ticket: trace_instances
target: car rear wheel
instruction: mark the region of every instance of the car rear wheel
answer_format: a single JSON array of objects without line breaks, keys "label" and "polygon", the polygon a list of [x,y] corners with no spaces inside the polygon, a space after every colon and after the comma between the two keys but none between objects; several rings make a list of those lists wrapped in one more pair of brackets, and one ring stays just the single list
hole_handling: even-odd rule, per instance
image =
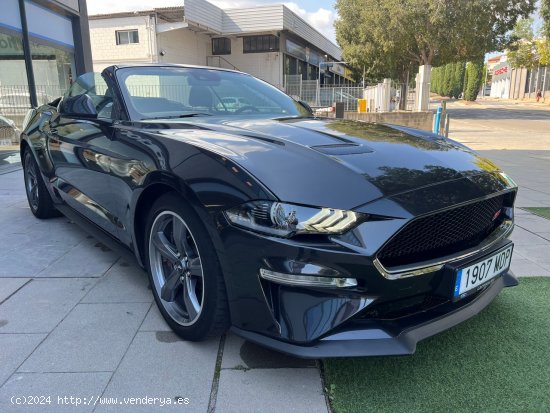
[{"label": "car rear wheel", "polygon": [[198,341],[210,336],[221,334],[229,324],[225,286],[219,262],[210,237],[194,211],[179,197],[174,194],[165,194],[155,202],[148,216],[146,237],[144,250],[149,277],[155,300],[162,315],[173,330],[181,337],[187,340]]},{"label": "car rear wheel", "polygon": [[28,201],[31,212],[38,218],[43,219],[61,216],[59,211],[55,207],[43,180],[38,166],[31,151],[28,148],[24,153],[23,160],[25,188]]}]

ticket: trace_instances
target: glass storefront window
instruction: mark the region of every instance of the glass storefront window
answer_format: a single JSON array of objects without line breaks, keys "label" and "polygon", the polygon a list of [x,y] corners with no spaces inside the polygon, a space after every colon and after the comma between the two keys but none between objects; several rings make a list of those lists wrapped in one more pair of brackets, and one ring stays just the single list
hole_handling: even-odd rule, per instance
[{"label": "glass storefront window", "polygon": [[31,49],[33,69],[37,93],[38,105],[45,103],[63,95],[72,83],[75,71],[74,66],[74,54],[66,49],[41,44],[31,41]]},{"label": "glass storefront window", "polygon": [[16,149],[19,138],[19,132],[24,118],[30,107],[30,98],[23,50],[22,39],[17,35],[0,32],[0,65],[2,69],[0,72],[0,157],[8,151]]}]

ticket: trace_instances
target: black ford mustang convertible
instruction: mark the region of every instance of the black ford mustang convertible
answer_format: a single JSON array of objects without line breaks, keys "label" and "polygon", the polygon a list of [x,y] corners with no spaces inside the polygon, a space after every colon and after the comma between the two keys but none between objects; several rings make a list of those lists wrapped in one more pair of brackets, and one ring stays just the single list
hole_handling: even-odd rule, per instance
[{"label": "black ford mustang convertible", "polygon": [[184,339],[198,340],[230,329],[248,340],[301,357],[322,357],[412,354],[418,341],[472,317],[491,302],[502,288],[518,284],[509,270],[513,246],[507,238],[513,229],[513,206],[517,188],[513,181],[492,163],[455,142],[433,134],[397,126],[315,118],[306,104],[297,102],[275,88],[247,74],[220,69],[170,65],[110,66],[101,73],[81,76],[62,97],[27,114],[20,148],[30,209],[37,218],[53,217],[61,212],[120,250],[131,253],[148,272],[155,301],[168,324]]}]

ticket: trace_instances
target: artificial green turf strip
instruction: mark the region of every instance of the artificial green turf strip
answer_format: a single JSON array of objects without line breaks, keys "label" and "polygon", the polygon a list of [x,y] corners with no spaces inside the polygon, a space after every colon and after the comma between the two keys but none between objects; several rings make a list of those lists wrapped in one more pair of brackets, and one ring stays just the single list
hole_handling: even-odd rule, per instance
[{"label": "artificial green turf strip", "polygon": [[550,219],[550,208],[548,207],[526,207],[522,209],[524,209],[535,214],[545,218]]},{"label": "artificial green turf strip", "polygon": [[365,413],[370,412],[412,413],[417,412],[550,412],[550,278],[521,278],[519,286],[503,290],[491,305],[475,317],[445,332],[418,343],[416,354],[411,356],[340,359],[329,359],[324,361],[325,382],[334,413],[355,412]]}]

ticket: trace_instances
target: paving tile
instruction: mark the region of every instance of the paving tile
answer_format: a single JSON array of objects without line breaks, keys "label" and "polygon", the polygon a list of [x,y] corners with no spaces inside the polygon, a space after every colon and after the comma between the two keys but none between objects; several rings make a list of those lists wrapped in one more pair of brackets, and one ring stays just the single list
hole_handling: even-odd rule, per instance
[{"label": "paving tile", "polygon": [[315,360],[297,358],[274,351],[247,341],[229,332],[226,337],[221,365],[222,369],[229,368],[229,369],[240,368],[250,369],[255,368],[271,369],[284,368],[305,368],[310,367],[315,368],[316,364]]},{"label": "paving tile", "polygon": [[36,276],[38,277],[101,277],[119,258],[117,254],[106,247],[95,239],[93,238],[84,240],[76,246],[69,250],[60,258],[47,267]]},{"label": "paving tile", "polygon": [[0,281],[0,304],[4,301],[26,283],[29,281],[29,278],[2,278]]},{"label": "paving tile", "polygon": [[35,244],[46,245],[52,247],[62,247],[65,249],[69,249],[69,247],[74,247],[86,239],[92,239],[93,237],[89,235],[77,225],[71,222],[66,218],[62,217],[56,219],[44,220],[36,222],[26,228],[26,233],[31,237]]},{"label": "paving tile", "polygon": [[239,413],[244,411],[248,413],[311,412],[319,413],[328,411],[323,393],[319,371],[311,368],[301,369],[254,369],[246,371],[226,369],[221,371],[219,386],[216,403],[216,413]]},{"label": "paving tile", "polygon": [[511,270],[515,275],[519,277],[526,276],[550,276],[550,271],[538,265],[534,262],[519,255],[515,255],[512,260],[511,266]]},{"label": "paving tile", "polygon": [[4,302],[0,307],[0,333],[49,333],[61,321],[91,288],[95,281],[82,279],[50,279],[46,280],[33,280]]},{"label": "paving tile", "polygon": [[2,192],[0,192],[0,207],[4,209],[4,208],[8,208],[13,206],[26,199],[25,195],[11,194],[6,194]]},{"label": "paving tile", "polygon": [[145,319],[140,327],[140,331],[172,331],[162,316],[155,302],[153,302],[149,311]]},{"label": "paving tile", "polygon": [[89,303],[144,302],[148,303],[152,302],[153,298],[149,285],[148,277],[146,273],[136,265],[127,263],[123,260],[119,260],[116,264],[109,269],[105,276],[101,278],[90,292],[86,295],[82,301],[84,303]]},{"label": "paving tile", "polygon": [[20,368],[18,372],[73,372],[114,371],[124,354],[144,318],[149,307],[149,303],[126,303],[122,304],[79,304],[59,325],[35,351]]},{"label": "paving tile", "polygon": [[516,252],[520,254],[519,255],[532,261],[541,267],[547,270],[550,270],[550,247],[547,245],[531,245],[529,246],[523,246]]},{"label": "paving tile", "polygon": [[[104,393],[103,397],[159,397],[173,400],[177,397],[188,398],[188,404],[183,406],[179,405],[167,405],[162,408],[149,405],[120,406],[98,406],[96,412],[108,412],[125,413],[160,411],[165,412],[179,411],[192,412],[207,412],[216,362],[219,338],[197,343],[180,340],[173,332],[138,332],[120,365]],[[245,405],[241,403],[241,411]]]},{"label": "paving tile", "polygon": [[514,209],[514,214],[515,216],[522,215],[532,215],[532,213],[528,211],[517,206]]},{"label": "paving tile", "polygon": [[539,191],[534,189],[520,188],[519,195],[531,200],[538,201],[545,203],[550,206],[550,195],[544,192]]},{"label": "paving tile", "polygon": [[19,171],[0,175],[0,191],[5,192],[9,192],[13,194],[25,195],[24,178],[23,171],[21,170]]},{"label": "paving tile", "polygon": [[550,242],[546,239],[537,234],[535,234],[522,228],[518,226],[514,230],[510,237],[516,246],[537,245],[546,245],[550,247]]},{"label": "paving tile", "polygon": [[550,220],[532,214],[527,216],[522,215],[516,217],[516,226],[526,229],[534,233],[545,232],[550,232]]},{"label": "paving tile", "polygon": [[5,224],[14,222],[26,224],[33,222],[37,222],[37,220],[32,214],[28,205],[28,204],[19,203],[21,204],[16,204],[2,210],[2,214],[0,214],[0,221],[3,225],[3,230]]},{"label": "paving tile", "polygon": [[[97,373],[16,373],[0,390],[0,411],[8,413],[14,412],[43,413],[61,413],[65,412],[76,413],[92,412],[94,408],[93,401],[103,390],[111,377],[111,373],[101,372]],[[50,403],[23,406],[12,404],[9,400],[14,396],[22,397],[27,396],[50,396]],[[73,404],[69,404],[71,395],[73,399]],[[45,397],[42,401],[48,400]],[[76,403],[80,403],[77,407]]]},{"label": "paving tile", "polygon": [[[19,366],[32,352],[46,336],[46,334],[0,334],[0,385],[6,381]],[[1,407],[0,406],[0,411],[3,411]]]},{"label": "paving tile", "polygon": [[3,211],[0,223],[2,230],[0,234],[0,249],[7,259],[3,260],[0,270],[0,277],[34,277],[64,255],[73,247],[77,245],[86,238],[86,234],[74,225],[68,224],[67,220],[63,218],[47,220],[37,220],[27,208],[21,215],[14,208]]},{"label": "paving tile", "polygon": [[7,252],[9,259],[3,259],[0,268],[0,277],[35,277],[46,268],[66,253],[63,248],[55,249],[47,246],[35,245],[34,247],[24,248],[23,247]]}]

